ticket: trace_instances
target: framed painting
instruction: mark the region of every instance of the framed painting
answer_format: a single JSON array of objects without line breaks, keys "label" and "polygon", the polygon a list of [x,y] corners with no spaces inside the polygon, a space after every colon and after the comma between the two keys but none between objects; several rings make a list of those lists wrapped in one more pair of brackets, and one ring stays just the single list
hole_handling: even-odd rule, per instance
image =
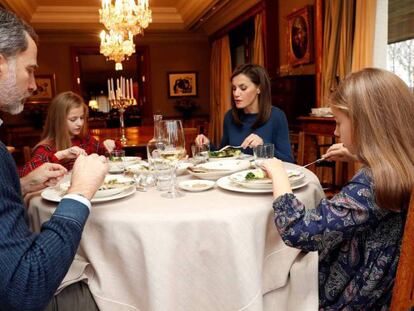
[{"label": "framed painting", "polygon": [[308,5],[303,8],[296,11],[292,13],[287,16],[288,26],[288,59],[290,65],[295,66],[311,63],[313,60],[313,29],[312,6]]},{"label": "framed painting", "polygon": [[189,71],[190,72],[168,72],[168,97],[172,98],[189,96],[195,97],[198,95],[197,92],[198,83],[197,78],[197,73]]},{"label": "framed painting", "polygon": [[37,87],[37,89],[32,96],[28,98],[27,102],[30,103],[46,103],[50,102],[52,98],[56,95],[56,90],[55,75],[53,74],[46,74],[42,75],[40,73],[39,75],[35,75],[35,79]]}]

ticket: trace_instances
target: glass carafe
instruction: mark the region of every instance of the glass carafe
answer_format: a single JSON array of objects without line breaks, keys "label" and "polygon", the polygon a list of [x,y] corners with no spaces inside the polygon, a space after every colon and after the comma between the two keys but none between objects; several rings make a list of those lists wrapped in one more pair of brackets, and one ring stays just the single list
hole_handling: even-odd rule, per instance
[{"label": "glass carafe", "polygon": [[162,119],[162,115],[160,115],[156,114],[155,116],[154,114],[154,137],[148,142],[147,147],[147,158],[150,165],[153,163],[153,159],[158,157],[158,153],[157,149],[159,149],[158,144],[162,143],[161,129],[160,128]]}]

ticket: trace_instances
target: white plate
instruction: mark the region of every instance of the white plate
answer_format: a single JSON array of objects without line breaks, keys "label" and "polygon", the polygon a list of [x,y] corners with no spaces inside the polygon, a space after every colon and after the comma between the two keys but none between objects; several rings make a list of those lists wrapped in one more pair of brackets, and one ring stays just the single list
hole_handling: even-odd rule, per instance
[{"label": "white plate", "polygon": [[[132,186],[123,189],[122,192],[112,196],[103,197],[99,198],[92,198],[91,202],[94,203],[104,202],[123,198],[131,195],[136,192],[136,188],[134,184]],[[52,188],[47,188],[41,193],[41,197],[46,200],[54,202],[60,202],[62,198],[62,191],[54,187],[50,187]]]},{"label": "white plate", "polygon": [[[241,186],[251,189],[272,189],[272,180],[268,178],[249,180],[244,179],[249,172],[254,172],[258,169],[254,169],[252,170],[248,170],[235,173],[229,176],[229,179],[233,182]],[[301,183],[305,177],[304,173],[298,170],[286,169],[290,181],[291,187],[293,187]]]},{"label": "white plate", "polygon": [[[104,178],[106,183],[112,180],[116,179],[118,183],[125,183],[125,186],[119,185],[115,188],[107,189],[99,189],[95,194],[93,198],[94,199],[102,198],[107,197],[113,196],[120,193],[125,189],[129,187],[134,183],[133,179],[126,177],[122,175],[108,175]],[[67,191],[69,189],[70,185],[70,181],[66,181],[59,184],[59,190],[63,193]]]},{"label": "white plate", "polygon": [[179,185],[180,188],[187,191],[196,192],[203,191],[207,190],[211,188],[215,185],[215,181],[205,180],[186,180],[180,182]]},{"label": "white plate", "polygon": [[216,161],[229,160],[233,160],[240,159],[249,160],[254,159],[254,156],[249,154],[242,153],[240,154],[235,156],[227,157],[209,157],[209,161],[211,162]]},{"label": "white plate", "polygon": [[250,167],[250,162],[247,160],[239,160],[231,159],[233,160],[214,161],[201,164],[195,166],[195,168],[207,169],[207,172],[195,172],[191,170],[188,170],[190,174],[201,179],[216,180],[219,178],[241,170],[244,170]]},{"label": "white plate", "polygon": [[[248,193],[271,193],[273,189],[253,189],[247,188],[233,182],[229,179],[229,175],[221,178],[216,182],[219,187],[223,189],[237,192]],[[307,185],[309,181],[305,180],[302,181],[302,182],[294,186],[292,186],[292,190],[298,189]]]}]

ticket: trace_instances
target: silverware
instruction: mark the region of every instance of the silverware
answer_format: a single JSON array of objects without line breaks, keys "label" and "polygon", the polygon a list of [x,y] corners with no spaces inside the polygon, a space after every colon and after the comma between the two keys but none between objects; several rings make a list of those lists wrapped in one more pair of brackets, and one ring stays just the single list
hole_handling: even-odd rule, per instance
[{"label": "silverware", "polygon": [[227,145],[223,147],[216,152],[220,152],[226,149],[231,148],[238,149],[243,147],[239,145],[240,146],[237,146]]},{"label": "silverware", "polygon": [[303,166],[301,167],[305,168],[311,165],[315,164],[324,160],[324,158],[320,158]]}]

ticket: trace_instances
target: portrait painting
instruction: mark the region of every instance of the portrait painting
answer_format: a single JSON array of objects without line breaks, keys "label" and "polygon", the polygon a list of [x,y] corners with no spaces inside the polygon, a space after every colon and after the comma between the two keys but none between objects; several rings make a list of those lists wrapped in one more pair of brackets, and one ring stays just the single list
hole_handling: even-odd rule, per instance
[{"label": "portrait painting", "polygon": [[45,103],[50,102],[53,97],[54,97],[56,93],[55,76],[54,74],[46,74],[44,75],[35,75],[35,79],[37,87],[36,91],[34,92],[32,96],[28,98],[27,102],[30,103]]},{"label": "portrait painting", "polygon": [[313,34],[312,27],[313,29],[312,16],[312,6],[309,5],[288,15],[287,17],[288,23],[288,58],[289,62],[292,66],[296,66],[313,62]]},{"label": "portrait painting", "polygon": [[170,98],[188,96],[193,96],[193,97],[197,96],[197,72],[169,72],[168,75],[168,95]]}]

